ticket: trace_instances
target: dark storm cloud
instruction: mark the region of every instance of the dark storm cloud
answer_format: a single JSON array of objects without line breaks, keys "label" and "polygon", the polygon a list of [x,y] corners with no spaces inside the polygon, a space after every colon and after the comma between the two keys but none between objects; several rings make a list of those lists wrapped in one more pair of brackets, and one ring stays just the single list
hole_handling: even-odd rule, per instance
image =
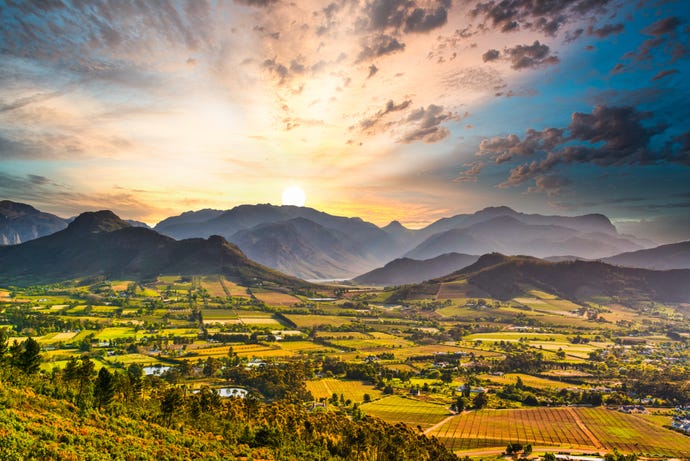
[{"label": "dark storm cloud", "polygon": [[404,50],[405,44],[399,42],[397,38],[384,34],[373,36],[364,39],[361,50],[356,61],[358,62],[398,52]]},{"label": "dark storm cloud", "polygon": [[500,56],[500,52],[495,49],[491,49],[487,51],[482,55],[483,62],[488,62],[497,60]]},{"label": "dark storm cloud", "polygon": [[[552,171],[560,165],[579,164],[589,164],[605,167],[629,165],[646,165],[664,163],[690,164],[690,134],[686,133],[671,139],[664,148],[654,149],[649,146],[652,137],[663,134],[667,127],[661,123],[651,124],[652,113],[641,112],[632,107],[611,107],[602,105],[594,108],[592,113],[573,113],[568,128],[548,128],[541,131],[530,129],[522,139],[515,134],[483,140],[476,155],[499,164],[509,162],[518,158],[537,157],[532,161],[512,167],[509,176],[500,186],[507,187],[519,185],[529,180],[553,175]],[[543,178],[537,189],[544,189],[550,184]],[[461,174],[468,176],[472,173],[471,168]]]},{"label": "dark storm cloud", "polygon": [[431,104],[426,108],[422,107],[410,113],[405,122],[409,124],[413,124],[414,128],[406,133],[399,141],[403,143],[410,143],[420,141],[427,143],[434,143],[446,138],[450,134],[447,128],[440,126],[443,122],[460,119],[457,115],[445,110],[443,106]]},{"label": "dark storm cloud", "polygon": [[660,71],[652,78],[652,81],[656,81],[668,76],[675,74],[677,74],[680,72],[676,69],[672,69],[668,70]]},{"label": "dark storm cloud", "polygon": [[486,25],[503,32],[509,32],[524,29],[539,31],[552,36],[558,32],[562,25],[572,19],[579,19],[591,14],[599,12],[608,4],[610,0],[553,0],[545,1],[523,0],[491,0],[484,2],[479,2],[470,14],[474,17],[483,18]]},{"label": "dark storm cloud", "polygon": [[550,48],[546,44],[542,44],[537,40],[531,45],[519,45],[513,48],[505,48],[504,53],[511,62],[511,67],[516,70],[519,70],[556,64],[559,62],[559,58],[550,54]]},{"label": "dark storm cloud", "polygon": [[611,35],[621,33],[624,29],[624,23],[619,23],[617,24],[607,24],[597,29],[590,25],[586,32],[588,36],[595,36],[599,38],[605,38]]}]

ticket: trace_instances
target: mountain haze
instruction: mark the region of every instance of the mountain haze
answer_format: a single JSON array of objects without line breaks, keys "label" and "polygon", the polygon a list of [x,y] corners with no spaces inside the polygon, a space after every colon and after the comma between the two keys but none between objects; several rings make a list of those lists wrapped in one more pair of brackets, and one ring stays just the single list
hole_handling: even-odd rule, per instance
[{"label": "mountain haze", "polygon": [[584,258],[596,258],[609,256],[626,251],[644,249],[648,243],[628,236],[619,235],[615,228],[604,215],[589,215],[574,217],[532,215],[520,213],[506,207],[498,207],[482,210],[472,215],[459,215],[453,218],[444,218],[420,231],[420,234],[432,234],[405,255],[409,257],[419,259],[431,258],[447,252],[456,252],[472,254],[481,254],[496,251],[508,254],[525,254],[540,257],[563,255],[574,255]]},{"label": "mountain haze", "polygon": [[306,207],[263,205],[241,205],[226,211],[208,209],[188,212],[161,221],[154,229],[173,238],[206,237],[219,234],[240,247],[249,257],[267,266],[299,277],[313,279],[348,278],[367,272],[402,257],[419,260],[431,259],[447,253],[480,254],[497,251],[507,254],[526,254],[539,257],[566,255],[594,259],[649,247],[650,243],[633,237],[620,235],[607,217],[597,214],[569,217],[521,213],[504,206],[487,208],[472,214],[463,214],[441,219],[422,229],[407,229],[396,220],[381,228],[361,219],[335,216]]},{"label": "mountain haze", "polygon": [[175,238],[204,237],[211,235],[219,235],[236,244],[248,255],[257,261],[270,267],[304,278],[348,278],[373,268],[397,256],[402,250],[400,241],[378,227],[359,218],[350,218],[335,216],[306,207],[262,205],[242,205],[220,213],[215,210],[203,210],[199,212],[188,212],[176,217],[168,218],[155,226],[155,230]]}]

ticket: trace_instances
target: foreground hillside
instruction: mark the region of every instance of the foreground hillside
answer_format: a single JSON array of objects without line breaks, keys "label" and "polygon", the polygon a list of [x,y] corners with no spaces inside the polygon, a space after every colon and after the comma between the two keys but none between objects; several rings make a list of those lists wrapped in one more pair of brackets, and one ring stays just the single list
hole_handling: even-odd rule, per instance
[{"label": "foreground hillside", "polygon": [[37,372],[40,358],[35,340],[28,339],[20,345],[9,347],[0,331],[0,459],[11,461],[28,459],[57,460],[108,459],[166,460],[231,460],[237,457],[259,459],[341,460],[354,459],[385,461],[408,460],[450,461],[457,458],[438,442],[403,426],[393,426],[357,413],[351,415],[322,408],[311,408],[305,403],[304,384],[305,367],[297,364],[267,367],[257,372],[258,379],[286,389],[281,399],[266,404],[252,395],[245,398],[222,398],[205,386],[195,393],[188,393],[185,386],[171,385],[160,379],[145,379],[141,368],[135,365],[124,371],[110,371],[104,366],[96,373],[95,363],[87,355],[73,361],[63,370],[44,375]]}]

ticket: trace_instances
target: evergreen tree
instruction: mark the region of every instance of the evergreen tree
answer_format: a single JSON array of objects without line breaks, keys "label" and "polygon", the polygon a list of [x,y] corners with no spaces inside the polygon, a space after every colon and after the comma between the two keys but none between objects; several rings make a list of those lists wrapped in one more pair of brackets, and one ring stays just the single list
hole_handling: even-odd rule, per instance
[{"label": "evergreen tree", "polygon": [[127,373],[127,377],[131,391],[133,395],[127,397],[136,397],[140,396],[143,386],[143,379],[144,373],[143,369],[140,365],[136,363],[132,363],[128,368]]},{"label": "evergreen tree", "polygon": [[38,342],[29,336],[21,345],[21,350],[18,359],[18,367],[27,374],[33,374],[39,372],[41,358],[40,353],[41,348]]},{"label": "evergreen tree", "polygon": [[99,409],[107,406],[112,402],[115,392],[115,380],[113,375],[104,367],[102,367],[99,372],[95,382],[94,391],[94,397]]}]

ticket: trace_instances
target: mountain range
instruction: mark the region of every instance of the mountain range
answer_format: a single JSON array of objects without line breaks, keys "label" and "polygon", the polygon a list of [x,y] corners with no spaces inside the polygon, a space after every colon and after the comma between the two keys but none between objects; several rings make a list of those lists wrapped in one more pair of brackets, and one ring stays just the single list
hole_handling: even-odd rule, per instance
[{"label": "mountain range", "polygon": [[[439,276],[441,270],[456,270],[461,267],[450,263],[452,257],[435,258],[451,253],[462,255],[478,255],[494,252],[513,255],[522,254],[551,260],[600,259],[611,264],[656,269],[690,268],[689,243],[668,245],[656,249],[653,242],[618,233],[615,227],[605,215],[595,214],[570,217],[522,213],[507,207],[491,207],[469,214],[463,214],[441,219],[422,229],[408,229],[395,220],[382,228],[358,218],[339,217],[306,207],[261,205],[243,205],[227,210],[206,209],[186,212],[163,220],[154,227],[155,231],[176,239],[207,238],[215,234],[234,244],[250,259],[278,271],[305,279],[355,279],[360,283],[394,285],[402,283],[413,283]],[[28,205],[4,201],[0,205],[0,240],[6,244],[16,244],[63,230],[74,218],[64,219],[40,211]],[[127,221],[131,226],[147,226],[141,222]]]},{"label": "mountain range", "polygon": [[507,256],[497,253],[490,253],[482,256],[473,264],[451,274],[419,284],[402,287],[391,296],[391,301],[414,298],[423,295],[435,294],[443,284],[462,285],[463,290],[475,296],[482,296],[505,300],[526,294],[529,290],[536,289],[557,295],[562,298],[577,301],[589,300],[598,297],[620,297],[626,300],[654,300],[664,302],[688,302],[690,298],[690,269],[661,271],[615,266],[598,261],[573,261],[551,262],[528,256]]},{"label": "mountain range", "polygon": [[422,229],[411,230],[394,221],[382,228],[358,218],[338,217],[306,207],[264,205],[242,205],[226,211],[205,209],[165,219],[154,227],[157,231],[175,238],[204,237],[215,234],[224,236],[227,240],[236,244],[251,258],[267,266],[307,279],[335,279],[349,278],[372,270],[400,257],[422,260],[434,258],[447,253],[476,254],[498,251],[508,254],[525,254],[540,257],[559,255],[573,255],[583,258],[600,258],[652,247],[655,243],[619,233],[607,217],[596,214],[570,217],[520,213],[507,207],[490,207],[472,214],[464,214],[441,219]]},{"label": "mountain range", "polygon": [[207,239],[197,238],[178,240],[162,235],[154,230],[130,225],[111,212],[105,211],[82,213],[61,231],[24,243],[0,248],[0,278],[4,285],[22,285],[57,282],[85,277],[102,276],[113,279],[124,278],[147,279],[163,274],[223,274],[249,285],[266,282],[303,287],[306,283],[263,266],[249,259],[235,246],[219,236],[211,236]]}]

